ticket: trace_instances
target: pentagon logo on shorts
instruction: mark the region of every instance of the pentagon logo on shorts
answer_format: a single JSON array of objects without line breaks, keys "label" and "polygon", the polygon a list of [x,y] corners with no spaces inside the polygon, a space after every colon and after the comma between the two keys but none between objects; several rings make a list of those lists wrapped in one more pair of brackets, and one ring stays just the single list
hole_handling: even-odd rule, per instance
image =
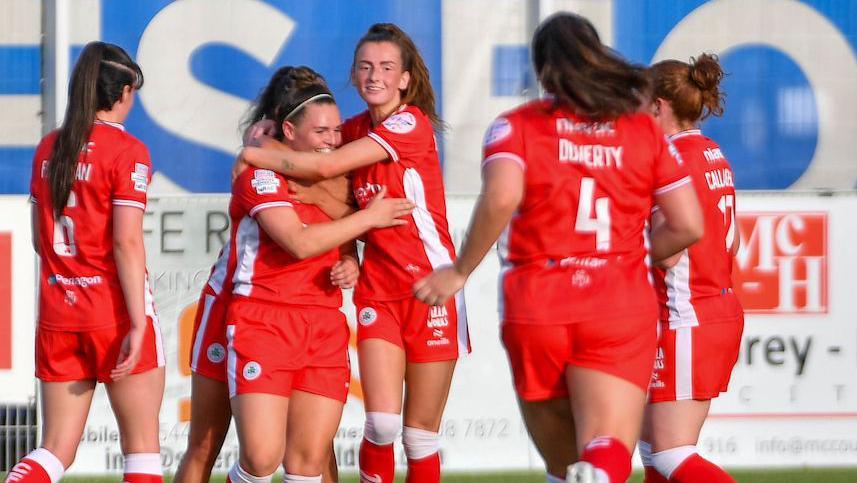
[{"label": "pentagon logo on shorts", "polygon": [[261,365],[257,362],[251,361],[246,363],[243,370],[243,376],[246,380],[251,381],[257,379],[261,375],[262,371]]},{"label": "pentagon logo on shorts", "polygon": [[226,353],[225,349],[222,344],[216,343],[212,343],[207,350],[207,357],[209,361],[216,364],[221,362],[225,359]]},{"label": "pentagon logo on shorts", "polygon": [[370,307],[366,307],[361,309],[358,315],[358,320],[360,324],[364,326],[368,326],[374,323],[377,319],[377,313],[375,309]]}]

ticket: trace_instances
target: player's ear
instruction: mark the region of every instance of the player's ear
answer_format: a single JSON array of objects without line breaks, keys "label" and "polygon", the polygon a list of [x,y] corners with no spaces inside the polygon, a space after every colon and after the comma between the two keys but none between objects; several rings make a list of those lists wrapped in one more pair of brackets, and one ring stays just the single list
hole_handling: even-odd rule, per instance
[{"label": "player's ear", "polygon": [[294,141],[296,137],[296,129],[295,125],[290,122],[284,120],[282,124],[282,129],[285,139],[289,141]]},{"label": "player's ear", "polygon": [[409,83],[410,79],[410,72],[408,71],[404,71],[400,79],[399,86],[399,90],[404,90],[408,88]]}]

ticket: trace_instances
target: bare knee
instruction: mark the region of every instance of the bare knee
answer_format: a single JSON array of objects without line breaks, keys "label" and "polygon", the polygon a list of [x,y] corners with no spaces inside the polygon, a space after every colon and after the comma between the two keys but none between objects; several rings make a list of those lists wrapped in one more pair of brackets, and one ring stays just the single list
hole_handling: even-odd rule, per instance
[{"label": "bare knee", "polygon": [[329,452],[327,447],[322,450],[317,449],[305,448],[300,449],[294,452],[288,452],[286,460],[286,469],[288,473],[298,475],[312,476],[322,474],[328,463]]},{"label": "bare knee", "polygon": [[282,461],[282,447],[278,448],[260,448],[246,451],[242,449],[240,457],[240,465],[246,471],[256,476],[266,476],[274,473],[280,465]]}]

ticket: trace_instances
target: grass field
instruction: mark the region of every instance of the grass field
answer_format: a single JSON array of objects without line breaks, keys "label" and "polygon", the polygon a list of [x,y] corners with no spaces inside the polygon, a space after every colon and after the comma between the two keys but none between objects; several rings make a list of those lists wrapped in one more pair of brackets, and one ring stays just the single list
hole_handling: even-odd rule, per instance
[{"label": "grass field", "polygon": [[[735,471],[731,473],[739,483],[811,483],[815,482],[834,483],[851,483],[857,481],[857,468],[843,469],[807,469],[794,470]],[[444,475],[443,483],[544,483],[544,475],[539,473],[510,473],[460,474]],[[62,483],[118,483],[122,479],[118,477],[86,477],[79,476],[63,478]],[[358,483],[358,478],[354,475],[343,475],[340,481],[344,483]],[[642,482],[642,475],[636,472],[629,482],[638,483]],[[211,483],[224,483],[225,477],[213,477]],[[172,481],[168,476],[166,482]]]}]

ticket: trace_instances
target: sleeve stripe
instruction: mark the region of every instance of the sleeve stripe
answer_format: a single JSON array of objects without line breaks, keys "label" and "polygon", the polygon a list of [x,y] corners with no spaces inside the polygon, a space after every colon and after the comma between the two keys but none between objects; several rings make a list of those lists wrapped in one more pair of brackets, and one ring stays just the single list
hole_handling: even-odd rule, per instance
[{"label": "sleeve stripe", "polygon": [[522,158],[514,153],[504,152],[499,152],[490,155],[483,160],[482,165],[483,169],[487,164],[496,161],[500,159],[507,159],[512,161],[519,165],[522,170],[526,171],[526,166]]},{"label": "sleeve stripe", "polygon": [[394,148],[381,137],[377,134],[373,132],[369,132],[368,136],[374,140],[388,153],[390,157],[393,161],[398,162],[400,158]]},{"label": "sleeve stripe", "polygon": [[259,212],[270,208],[281,207],[293,207],[293,203],[282,201],[277,201],[275,202],[268,202],[259,204],[255,206],[249,211],[249,216],[253,217]]},{"label": "sleeve stripe", "polygon": [[126,206],[138,208],[142,210],[146,210],[146,204],[138,201],[130,200],[118,199],[114,199],[112,202],[113,205],[122,206]]},{"label": "sleeve stripe", "polygon": [[654,192],[655,195],[658,195],[666,193],[691,182],[690,176],[685,176],[685,177],[661,187],[656,189]]}]

